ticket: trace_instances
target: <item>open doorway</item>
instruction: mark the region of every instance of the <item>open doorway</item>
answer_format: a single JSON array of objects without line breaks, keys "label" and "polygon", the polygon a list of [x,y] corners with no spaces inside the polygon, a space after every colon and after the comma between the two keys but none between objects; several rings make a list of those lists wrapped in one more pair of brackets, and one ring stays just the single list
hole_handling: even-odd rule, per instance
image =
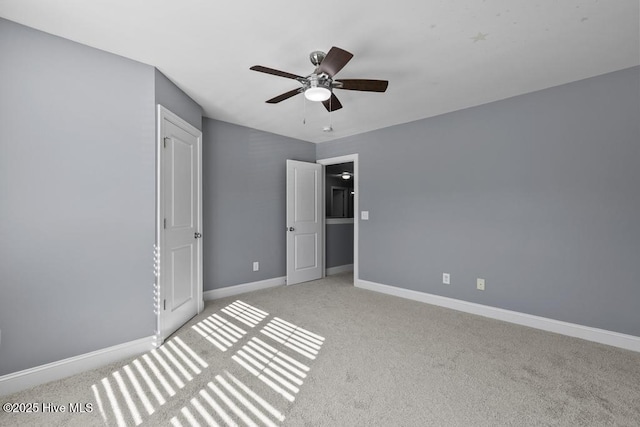
[{"label": "open doorway", "polygon": [[327,219],[347,219],[349,223],[353,224],[353,202],[355,193],[353,184],[354,168],[353,162],[330,165],[325,166],[325,213]]},{"label": "open doorway", "polygon": [[357,154],[319,160],[318,163],[325,165],[324,172],[324,213],[325,217],[324,226],[325,274],[329,275],[352,271],[354,272],[354,280],[357,276],[357,261],[358,199]]}]

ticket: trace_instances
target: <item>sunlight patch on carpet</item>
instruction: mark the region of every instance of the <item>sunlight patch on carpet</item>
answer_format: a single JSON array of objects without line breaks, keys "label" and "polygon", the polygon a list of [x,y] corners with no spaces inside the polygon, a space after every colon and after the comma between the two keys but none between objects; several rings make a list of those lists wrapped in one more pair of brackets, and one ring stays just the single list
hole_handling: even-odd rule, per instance
[{"label": "sunlight patch on carpet", "polygon": [[100,413],[105,423],[119,426],[138,425],[142,424],[145,417],[151,415],[170,398],[176,394],[176,390],[183,388],[209,365],[200,357],[183,341],[179,337],[175,337],[159,347],[135,359],[120,370],[116,370],[91,387]]},{"label": "sunlight patch on carpet", "polygon": [[310,368],[294,358],[280,351],[255,336],[231,358],[287,400],[292,403],[295,399],[294,395],[298,393]]},{"label": "sunlight patch on carpet", "polygon": [[306,357],[311,359],[315,359],[325,339],[320,336],[281,319],[275,316],[260,332],[263,334]]},{"label": "sunlight patch on carpet", "polygon": [[221,310],[222,312],[252,328],[256,326],[270,314],[241,301],[237,300]]},{"label": "sunlight patch on carpet", "polygon": [[[173,426],[225,425],[230,426],[239,425],[276,427],[285,420],[283,412],[272,403],[288,405],[295,400],[311,370],[309,363],[318,356],[325,339],[321,336],[237,299],[232,303],[192,325],[187,331],[193,331],[193,337],[201,337],[223,353],[236,346],[235,352],[227,361],[233,360],[242,381],[226,370],[221,374],[207,370],[211,366],[178,336],[166,341],[163,345],[144,354],[91,386],[99,411],[107,425],[128,426],[157,421],[159,407],[173,403],[176,407],[167,418]],[[202,374],[208,375],[189,389],[188,384]],[[262,328],[251,330],[244,327],[254,328],[262,324]]]},{"label": "sunlight patch on carpet", "polygon": [[256,426],[277,427],[278,423],[284,421],[284,415],[254,391],[231,374],[225,371],[227,378],[217,374],[214,380],[208,383],[206,388],[200,390],[197,395],[190,400],[189,405],[182,408],[179,415],[174,416],[170,421],[173,426],[180,427],[187,425],[192,427],[201,425],[194,413],[199,415],[200,420],[211,426],[225,425],[232,426],[238,425],[233,419],[238,419],[246,426]]},{"label": "sunlight patch on carpet", "polygon": [[214,314],[192,326],[192,328],[200,335],[216,346],[220,351],[225,351],[229,348],[245,335],[246,335],[246,331],[237,326],[231,322],[223,318],[219,314]]}]

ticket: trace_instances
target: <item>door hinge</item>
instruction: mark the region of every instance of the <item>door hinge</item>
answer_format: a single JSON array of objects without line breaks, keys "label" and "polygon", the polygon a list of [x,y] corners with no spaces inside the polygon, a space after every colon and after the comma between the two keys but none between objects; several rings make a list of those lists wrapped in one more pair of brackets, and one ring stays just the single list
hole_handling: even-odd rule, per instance
[{"label": "door hinge", "polygon": [[171,140],[170,139],[169,137],[165,137],[163,140],[163,144],[165,149],[167,146],[167,140]]},{"label": "door hinge", "polygon": [[166,218],[164,218],[163,222],[163,226],[165,230],[167,227],[167,222]]},{"label": "door hinge", "polygon": [[164,299],[163,302],[163,310],[166,310],[166,299]]}]

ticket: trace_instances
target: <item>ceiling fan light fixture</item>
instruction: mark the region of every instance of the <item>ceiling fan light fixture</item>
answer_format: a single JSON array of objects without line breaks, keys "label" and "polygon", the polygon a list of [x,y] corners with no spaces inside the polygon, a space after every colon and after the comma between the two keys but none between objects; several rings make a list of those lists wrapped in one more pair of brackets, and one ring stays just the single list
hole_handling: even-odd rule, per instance
[{"label": "ceiling fan light fixture", "polygon": [[308,100],[316,102],[320,102],[328,100],[331,96],[331,90],[327,87],[328,85],[326,81],[319,79],[317,75],[314,74],[309,77],[309,81],[308,86],[305,90],[304,95]]},{"label": "ceiling fan light fixture", "polygon": [[324,87],[311,87],[306,89],[304,93],[306,98],[310,101],[319,102],[328,100],[331,96],[331,91]]},{"label": "ceiling fan light fixture", "polygon": [[342,176],[341,174],[342,179],[347,180],[351,178],[351,174],[348,172],[343,172]]}]

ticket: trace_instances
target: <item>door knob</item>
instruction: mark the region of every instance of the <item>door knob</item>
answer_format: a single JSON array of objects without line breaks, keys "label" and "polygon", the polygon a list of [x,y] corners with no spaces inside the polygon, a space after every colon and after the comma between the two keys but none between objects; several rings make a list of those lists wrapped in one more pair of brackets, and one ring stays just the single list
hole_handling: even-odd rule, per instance
[{"label": "door knob", "polygon": [[296,229],[294,227],[290,227],[289,226],[288,231],[292,232]]},{"label": "door knob", "polygon": [[198,232],[195,232],[194,237],[196,239],[201,238],[202,236],[202,234]]}]

